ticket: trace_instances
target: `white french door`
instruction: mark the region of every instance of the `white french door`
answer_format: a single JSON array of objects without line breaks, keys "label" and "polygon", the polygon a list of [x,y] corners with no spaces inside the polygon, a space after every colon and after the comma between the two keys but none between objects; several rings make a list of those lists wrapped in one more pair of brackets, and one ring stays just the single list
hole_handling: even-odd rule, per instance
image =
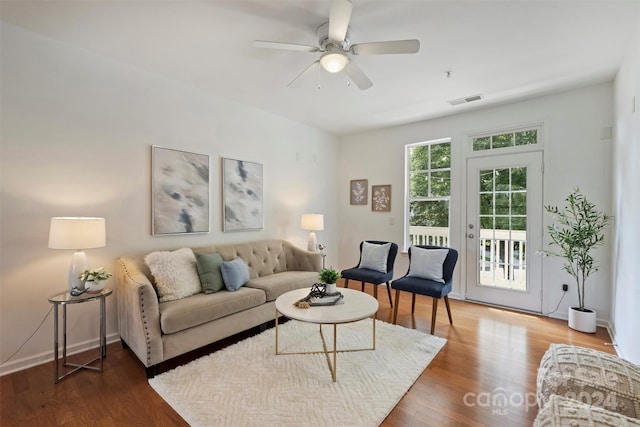
[{"label": "white french door", "polygon": [[467,159],[467,224],[466,233],[467,255],[466,276],[467,282],[466,299],[540,313],[542,306],[541,289],[541,257],[535,253],[542,245],[542,216],[543,212],[542,197],[542,152],[520,153]]}]

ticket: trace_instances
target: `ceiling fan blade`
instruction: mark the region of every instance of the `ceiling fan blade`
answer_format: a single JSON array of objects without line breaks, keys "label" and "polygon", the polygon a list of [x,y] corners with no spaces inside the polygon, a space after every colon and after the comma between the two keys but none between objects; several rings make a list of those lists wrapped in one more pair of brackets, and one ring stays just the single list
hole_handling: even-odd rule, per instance
[{"label": "ceiling fan blade", "polygon": [[350,0],[332,0],[330,9],[329,22],[329,28],[328,33],[329,39],[338,42],[344,41],[348,28],[353,5]]},{"label": "ceiling fan blade", "polygon": [[295,51],[316,52],[320,50],[320,48],[315,46],[302,45],[298,44],[285,43],[259,40],[254,40],[252,43],[253,47],[275,49]]},{"label": "ceiling fan blade", "polygon": [[350,78],[361,90],[365,90],[371,87],[373,84],[372,82],[352,60],[350,60],[348,66],[348,73]]},{"label": "ceiling fan blade", "polygon": [[317,69],[319,65],[319,60],[317,60],[304,70],[287,85],[287,87],[295,88],[298,87],[303,79],[303,77],[317,70]]},{"label": "ceiling fan blade", "polygon": [[351,52],[356,55],[394,54],[413,54],[419,52],[420,44],[419,40],[413,39],[411,40],[404,40],[390,41],[376,42],[356,44],[351,47]]}]

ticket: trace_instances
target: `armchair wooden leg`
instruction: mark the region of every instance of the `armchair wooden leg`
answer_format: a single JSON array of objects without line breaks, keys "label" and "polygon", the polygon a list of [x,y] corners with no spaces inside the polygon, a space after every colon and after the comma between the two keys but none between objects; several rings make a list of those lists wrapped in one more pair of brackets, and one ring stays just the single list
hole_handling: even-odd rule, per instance
[{"label": "armchair wooden leg", "polygon": [[390,282],[388,281],[387,280],[386,284],[388,295],[391,309],[392,308],[393,308],[392,298],[391,297]]},{"label": "armchair wooden leg", "polygon": [[349,280],[350,279],[345,279],[345,283],[344,287],[347,288],[348,288]]},{"label": "armchair wooden leg", "polygon": [[378,293],[378,285],[375,285],[374,283],[374,297],[377,301],[378,295],[377,295]]},{"label": "armchair wooden leg", "polygon": [[453,324],[452,319],[452,317],[449,303],[448,296],[444,296],[444,300],[445,302],[448,315],[450,324]]},{"label": "armchair wooden leg", "polygon": [[437,298],[433,298],[432,316],[431,329],[431,333],[433,336],[435,329],[436,316],[437,312],[438,300]]},{"label": "armchair wooden leg", "polygon": [[393,308],[393,324],[396,324],[398,308],[399,302],[400,292],[401,291],[397,290],[395,292],[395,304]]},{"label": "armchair wooden leg", "polygon": [[415,303],[416,295],[415,293],[412,293],[412,298],[411,313],[414,314],[415,307]]},{"label": "armchair wooden leg", "polygon": [[364,292],[365,288],[365,283],[363,280],[361,283],[361,291]]}]

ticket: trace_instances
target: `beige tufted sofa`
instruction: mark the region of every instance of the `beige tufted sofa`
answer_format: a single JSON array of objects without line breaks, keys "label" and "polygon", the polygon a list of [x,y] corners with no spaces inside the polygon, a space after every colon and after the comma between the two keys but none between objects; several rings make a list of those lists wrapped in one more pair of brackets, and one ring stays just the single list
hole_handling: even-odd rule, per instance
[{"label": "beige tufted sofa", "polygon": [[275,318],[275,299],[282,294],[298,288],[310,287],[318,281],[318,273],[321,268],[321,255],[298,248],[285,240],[267,240],[238,244],[193,248],[193,252],[219,252],[225,262],[240,257],[249,267],[250,281],[235,292],[221,291],[211,294],[200,293],[176,301],[159,302],[150,271],[144,261],[145,254],[117,259],[117,274],[118,284],[117,295],[119,331],[123,344],[131,349],[146,367],[148,377],[154,377],[159,363],[243,331],[263,324]]}]

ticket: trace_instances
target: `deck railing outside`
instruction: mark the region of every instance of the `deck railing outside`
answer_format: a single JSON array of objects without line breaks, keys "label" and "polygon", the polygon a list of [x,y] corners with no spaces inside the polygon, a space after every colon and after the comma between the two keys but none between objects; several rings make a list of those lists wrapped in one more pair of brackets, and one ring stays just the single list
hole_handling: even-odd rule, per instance
[{"label": "deck railing outside", "polygon": [[437,227],[415,226],[410,226],[409,233],[409,240],[411,245],[432,245],[449,247],[449,227]]},{"label": "deck railing outside", "polygon": [[[479,246],[480,250],[478,263],[480,275],[479,285],[492,286],[522,290],[526,290],[526,231],[480,229]],[[449,246],[449,228],[443,227],[410,226],[409,233],[409,244]]]}]

